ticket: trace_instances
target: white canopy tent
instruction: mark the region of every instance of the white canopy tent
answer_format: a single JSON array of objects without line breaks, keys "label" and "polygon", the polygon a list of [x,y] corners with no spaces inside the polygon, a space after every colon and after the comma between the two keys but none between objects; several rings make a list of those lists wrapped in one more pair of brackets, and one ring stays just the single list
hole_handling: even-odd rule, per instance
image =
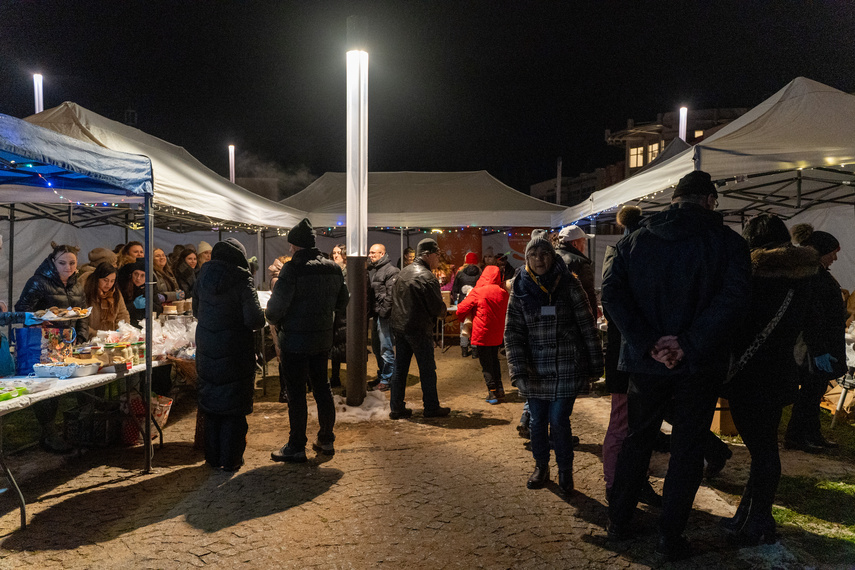
[{"label": "white canopy tent", "polygon": [[[28,122],[79,140],[117,151],[149,157],[154,175],[154,205],[166,206],[204,216],[212,222],[234,222],[256,227],[290,228],[306,215],[302,212],[261,197],[238,186],[221,177],[203,165],[184,149],[134,128],[108,119],[71,102],[66,102],[56,107],[26,118]],[[22,196],[11,196],[5,202],[30,201]],[[78,201],[86,201],[85,197]]]},{"label": "white canopy tent", "polygon": [[843,244],[838,261],[830,268],[844,288],[855,289],[855,251],[849,244],[855,243],[855,126],[855,96],[805,78],[796,78],[771,97],[702,142],[630,178],[595,193],[583,203],[567,209],[553,220],[554,227],[589,219],[612,216],[622,204],[635,204],[650,212],[666,208],[670,202],[674,187],[681,177],[696,169],[708,171],[719,187],[719,209],[729,223],[738,225],[751,216],[763,212],[774,213],[787,220],[789,226],[803,221],[834,234]]},{"label": "white canopy tent", "polygon": [[[521,193],[500,182],[485,171],[466,172],[372,172],[368,174],[368,225],[378,227],[442,227],[465,226],[498,227],[524,226],[549,227],[553,216],[562,212],[564,208]],[[346,173],[327,172],[301,192],[282,201],[286,205],[297,210],[306,211],[315,226],[342,227],[346,225]]]},{"label": "white canopy tent", "polygon": [[601,214],[627,203],[638,204],[648,211],[665,208],[670,201],[673,188],[682,176],[695,169],[707,171],[720,186],[719,209],[732,221],[761,212],[775,213],[787,219],[822,204],[847,205],[851,211],[855,201],[852,186],[855,176],[855,97],[807,78],[796,78],[771,97],[702,142],[663,162],[626,180],[597,192],[583,203],[567,209],[554,219],[554,226],[564,225]]}]

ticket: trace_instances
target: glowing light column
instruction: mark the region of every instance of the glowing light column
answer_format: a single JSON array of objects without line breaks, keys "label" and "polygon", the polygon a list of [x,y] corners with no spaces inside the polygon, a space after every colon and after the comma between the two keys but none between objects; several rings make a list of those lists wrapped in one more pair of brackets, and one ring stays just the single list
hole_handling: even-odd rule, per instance
[{"label": "glowing light column", "polygon": [[[367,277],[366,266],[368,245],[367,240],[367,185],[368,63],[368,54],[361,42],[357,17],[350,17],[347,21],[348,42],[347,63],[347,123],[346,162],[347,196],[346,219],[347,277],[351,298],[347,308],[348,331],[364,331],[367,327]],[[347,334],[347,360],[348,366],[346,403],[351,406],[360,406],[364,400],[367,389],[367,342],[364,334]]]},{"label": "glowing light column", "polygon": [[33,74],[34,86],[35,113],[39,113],[44,110],[43,97],[43,76],[40,74]]},{"label": "glowing light column", "polygon": [[347,52],[347,212],[346,222],[347,226],[347,256],[367,256],[367,173],[368,76],[368,53],[360,49]]},{"label": "glowing light column", "polygon": [[679,138],[686,142],[687,138],[687,107],[681,107],[679,111]]},{"label": "glowing light column", "polygon": [[235,145],[228,145],[229,157],[229,164],[230,180],[234,185],[235,181]]}]

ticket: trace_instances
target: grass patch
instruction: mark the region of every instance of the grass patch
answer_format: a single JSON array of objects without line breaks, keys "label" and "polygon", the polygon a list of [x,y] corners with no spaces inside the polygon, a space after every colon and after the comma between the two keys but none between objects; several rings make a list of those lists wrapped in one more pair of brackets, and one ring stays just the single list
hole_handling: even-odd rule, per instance
[{"label": "grass patch", "polygon": [[[847,564],[855,560],[855,477],[848,477],[836,480],[825,480],[816,478],[783,476],[780,483],[773,512],[775,519],[796,550],[800,550],[822,564]],[[797,533],[788,532],[788,527],[800,529]]]}]

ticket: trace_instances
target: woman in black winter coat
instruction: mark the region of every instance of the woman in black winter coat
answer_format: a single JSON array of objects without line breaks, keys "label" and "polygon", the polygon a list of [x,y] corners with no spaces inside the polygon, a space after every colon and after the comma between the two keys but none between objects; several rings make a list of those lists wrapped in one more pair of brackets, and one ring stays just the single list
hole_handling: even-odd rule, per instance
[{"label": "woman in black winter coat", "polygon": [[253,409],[254,384],[256,367],[254,331],[262,328],[265,323],[264,313],[260,306],[244,248],[237,240],[230,238],[213,246],[211,260],[203,266],[196,284],[196,293],[193,297],[193,313],[199,318],[196,331],[199,410],[205,413],[205,459],[210,466],[230,472],[238,470],[242,466],[248,428],[246,417]]},{"label": "woman in black winter coat", "polygon": [[734,542],[744,545],[754,545],[763,540],[768,543],[775,542],[775,522],[772,516],[772,506],[781,474],[777,434],[783,407],[793,402],[799,383],[798,365],[794,357],[794,348],[801,331],[807,337],[813,334],[808,317],[812,301],[811,284],[818,269],[818,256],[813,249],[792,246],[787,228],[779,218],[763,213],[749,221],[743,233],[751,249],[752,273],[749,311],[743,324],[734,334],[732,377],[724,388],[724,394],[729,400],[734,423],[751,455],[750,475],[735,517],[723,521],[724,528],[729,531]]},{"label": "woman in black winter coat", "polygon": [[[19,299],[14,306],[17,312],[30,312],[52,308],[85,307],[86,303],[82,284],[77,280],[77,256],[79,248],[67,245],[58,245],[52,242],[52,251],[37,269],[34,275],[26,283]],[[55,420],[58,408],[58,397],[34,403],[33,410],[41,428],[40,444],[48,451],[61,453],[72,449],[56,431]],[[83,342],[89,338],[88,318],[75,320],[73,325],[78,341]]]}]

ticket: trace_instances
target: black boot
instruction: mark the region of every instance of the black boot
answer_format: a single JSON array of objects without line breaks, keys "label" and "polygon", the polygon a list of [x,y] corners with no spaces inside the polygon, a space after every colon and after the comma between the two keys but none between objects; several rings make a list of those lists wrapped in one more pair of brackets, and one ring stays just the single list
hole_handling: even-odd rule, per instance
[{"label": "black boot", "polygon": [[559,486],[563,492],[567,495],[573,492],[574,488],[573,473],[572,468],[570,469],[559,470],[559,478],[558,482]]},{"label": "black boot", "polygon": [[728,519],[723,519],[720,524],[723,529],[730,534],[734,534],[738,533],[743,529],[749,516],[751,508],[751,500],[750,495],[745,494],[742,498],[734,516]]},{"label": "black boot", "polygon": [[469,357],[470,355],[470,349],[469,345],[468,345],[463,346],[462,344],[461,349],[461,353],[463,358]]},{"label": "black boot", "polygon": [[526,485],[528,489],[538,489],[544,487],[549,480],[549,468],[548,464],[537,464],[533,473],[528,480]]},{"label": "black boot", "polygon": [[728,519],[722,519],[720,526],[729,534],[737,533],[741,531],[747,520],[751,511],[753,494],[753,481],[749,478],[736,511],[733,517]]},{"label": "black boot", "polygon": [[756,546],[762,542],[766,544],[773,544],[777,541],[776,530],[776,524],[770,512],[759,514],[755,512],[749,512],[747,519],[741,529],[737,532],[729,536],[729,540],[732,544],[743,547],[748,546]]}]

